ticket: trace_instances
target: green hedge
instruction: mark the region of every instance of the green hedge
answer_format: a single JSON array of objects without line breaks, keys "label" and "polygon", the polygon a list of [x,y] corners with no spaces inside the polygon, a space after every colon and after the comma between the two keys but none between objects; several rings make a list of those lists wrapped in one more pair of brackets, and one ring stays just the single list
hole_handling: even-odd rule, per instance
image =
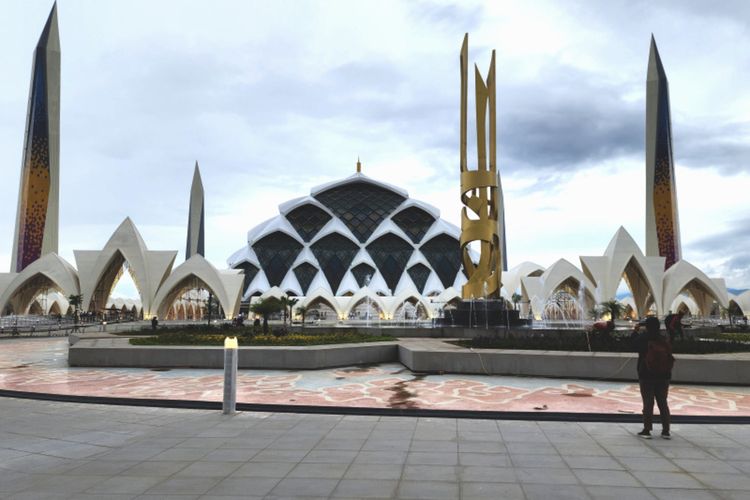
[{"label": "green hedge", "polygon": [[[590,335],[588,343],[585,335],[576,336],[532,335],[500,337],[484,336],[455,342],[456,345],[469,348],[488,349],[550,350],[555,351],[589,351],[589,344],[593,352],[633,352],[633,345],[629,337],[621,337],[605,338],[595,335]],[[688,338],[684,340],[675,340],[673,344],[673,352],[679,354],[702,354],[736,352],[750,352],[750,344],[729,340],[697,340]]]},{"label": "green hedge", "polygon": [[[244,346],[300,346],[389,341],[396,339],[388,335],[378,336],[348,333],[295,334],[291,333],[284,335],[237,335],[239,345]],[[213,346],[223,346],[226,333],[213,332],[209,331],[204,333],[183,331],[175,331],[169,330],[151,337],[137,338],[130,338],[130,344],[135,345],[190,345]]]},{"label": "green hedge", "polygon": [[703,337],[711,339],[724,340],[728,341],[741,342],[750,342],[750,333],[736,332],[724,332],[712,334],[703,335]]}]

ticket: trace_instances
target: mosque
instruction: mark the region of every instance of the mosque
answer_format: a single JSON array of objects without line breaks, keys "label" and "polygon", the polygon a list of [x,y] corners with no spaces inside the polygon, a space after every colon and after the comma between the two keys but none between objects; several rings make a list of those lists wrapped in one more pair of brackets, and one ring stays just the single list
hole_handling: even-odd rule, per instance
[{"label": "mosque", "polygon": [[[207,296],[216,301],[227,318],[233,318],[250,303],[268,297],[294,296],[313,316],[323,320],[376,319],[380,321],[437,318],[463,299],[471,274],[466,265],[479,265],[480,253],[462,245],[462,229],[442,219],[439,208],[409,197],[407,190],[366,176],[359,160],[354,175],[311,188],[308,194],[279,204],[278,215],[251,228],[243,245],[227,259],[228,269],[219,269],[204,258],[204,194],[199,168],[196,162],[191,191],[185,262],[175,265],[177,251],[150,251],[132,220],[125,218],[101,250],[74,250],[75,266],[58,255],[60,79],[60,49],[56,6],[53,7],[34,52],[11,272],[0,274],[0,314],[5,315],[67,315],[75,308],[95,314],[113,310],[143,318],[201,319],[207,312]],[[620,282],[624,279],[632,293],[625,301],[633,318],[679,310],[698,316],[710,316],[719,307],[750,313],[750,291],[737,295],[729,294],[723,279],[710,277],[681,257],[679,225],[672,145],[668,81],[653,37],[648,61],[646,117],[646,247],[644,252],[622,226],[599,256],[580,256],[580,266],[562,259],[547,268],[527,261],[503,271],[497,295],[523,316],[540,317],[551,302],[558,304],[558,314],[579,318],[597,304],[615,299]],[[110,294],[123,272],[129,272],[140,294],[137,300],[114,299]],[[503,261],[507,260],[504,228],[498,232]],[[69,298],[77,296],[79,304],[70,304]]]}]

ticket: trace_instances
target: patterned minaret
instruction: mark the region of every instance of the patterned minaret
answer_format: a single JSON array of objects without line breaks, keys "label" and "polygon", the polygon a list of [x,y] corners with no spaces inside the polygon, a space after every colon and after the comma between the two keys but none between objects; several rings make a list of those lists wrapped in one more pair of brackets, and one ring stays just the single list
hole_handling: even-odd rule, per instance
[{"label": "patterned minaret", "polygon": [[675,175],[673,157],[670,109],[668,83],[653,35],[651,41],[647,80],[646,113],[646,256],[662,256],[666,258],[665,270],[681,259],[681,249]]},{"label": "patterned minaret", "polygon": [[45,254],[58,252],[59,194],[59,143],[60,115],[60,48],[56,5],[54,3],[33,55],[32,70],[18,202],[18,206],[11,265],[11,272],[19,272]]},{"label": "patterned minaret", "polygon": [[204,191],[197,161],[196,161],[193,179],[191,189],[189,211],[188,227],[186,251],[186,260],[196,254],[205,256],[204,247]]}]

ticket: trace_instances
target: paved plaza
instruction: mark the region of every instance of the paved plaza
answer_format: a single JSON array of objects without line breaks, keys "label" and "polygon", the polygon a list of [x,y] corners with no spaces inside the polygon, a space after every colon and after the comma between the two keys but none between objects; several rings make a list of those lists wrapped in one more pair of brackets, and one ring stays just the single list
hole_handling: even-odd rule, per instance
[{"label": "paved plaza", "polygon": [[[317,370],[240,370],[238,380],[238,402],[252,404],[335,406],[366,408],[517,412],[603,413],[617,415],[638,415],[641,409],[641,401],[637,383],[526,377],[413,373],[397,362],[377,365]],[[164,371],[141,368],[76,368],[67,366],[67,338],[42,339],[5,339],[0,342],[0,390],[18,391],[73,396],[117,397],[167,400],[222,401],[223,371],[214,369],[173,369]],[[677,384],[670,389],[670,406],[675,416],[750,417],[750,387],[708,386]]]},{"label": "paved plaza", "polygon": [[225,416],[216,411],[125,407],[0,398],[0,499],[170,499],[288,498],[555,499],[750,499],[750,432],[745,425],[674,425],[673,439],[644,441],[635,436],[638,424],[554,422],[253,413]]}]

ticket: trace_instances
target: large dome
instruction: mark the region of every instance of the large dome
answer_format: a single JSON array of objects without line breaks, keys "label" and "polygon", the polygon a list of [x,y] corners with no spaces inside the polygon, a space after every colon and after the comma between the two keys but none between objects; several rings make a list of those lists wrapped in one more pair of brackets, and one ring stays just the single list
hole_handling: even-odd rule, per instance
[{"label": "large dome", "polygon": [[441,219],[439,210],[428,204],[409,198],[407,192],[394,186],[374,180],[358,172],[348,178],[313,188],[309,195],[282,203],[279,207],[279,215],[260,224],[248,232],[246,245],[228,259],[229,267],[245,270],[243,301],[277,286],[286,294],[305,296],[320,289],[335,296],[352,295],[365,286],[379,295],[390,296],[410,293],[426,296],[436,295],[451,287],[458,289],[466,280],[462,272],[459,242],[460,229]]}]

